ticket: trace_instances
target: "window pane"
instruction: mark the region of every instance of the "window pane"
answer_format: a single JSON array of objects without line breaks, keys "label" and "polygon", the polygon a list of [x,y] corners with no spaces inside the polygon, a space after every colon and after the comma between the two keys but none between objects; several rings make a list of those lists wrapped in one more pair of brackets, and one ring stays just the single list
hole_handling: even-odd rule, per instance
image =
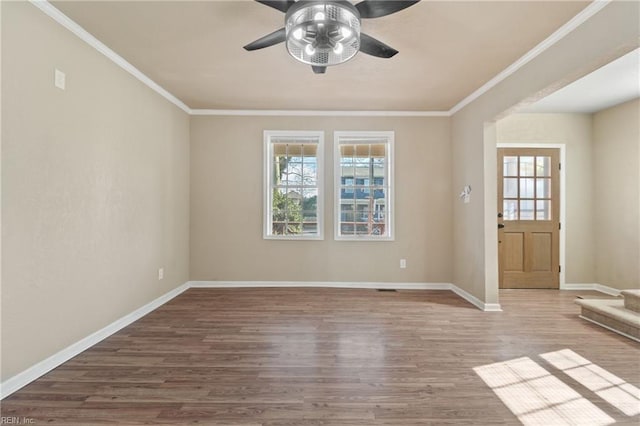
[{"label": "window pane", "polygon": [[376,187],[373,191],[374,204],[377,205],[381,204],[382,205],[386,204],[386,198],[387,190],[382,188],[378,188]]},{"label": "window pane", "polygon": [[284,233],[286,213],[283,209],[274,209],[272,213],[272,233],[275,235],[283,235]]},{"label": "window pane", "polygon": [[362,203],[357,204],[356,207],[356,222],[363,222],[368,223],[370,220],[370,212],[368,203],[365,203],[367,204],[360,202]]},{"label": "window pane", "polygon": [[503,198],[518,198],[518,178],[504,178],[503,185]]},{"label": "window pane", "polygon": [[374,224],[372,228],[372,235],[384,235],[385,231],[385,225],[383,224]]},{"label": "window pane", "polygon": [[518,157],[514,156],[504,156],[503,159],[503,176],[518,176]]},{"label": "window pane", "polygon": [[503,200],[503,216],[504,220],[518,220],[518,200]]},{"label": "window pane", "polygon": [[279,157],[286,156],[287,150],[287,144],[281,143],[274,143],[273,146],[273,153],[274,157]]},{"label": "window pane", "polygon": [[384,204],[376,204],[374,207],[374,211],[373,218],[374,222],[384,224],[386,220],[386,214],[387,216],[386,207]]},{"label": "window pane", "polygon": [[520,159],[520,176],[534,176],[534,157],[532,156],[521,156]]},{"label": "window pane", "polygon": [[368,144],[359,144],[355,145],[355,152],[354,157],[358,157],[369,160],[368,159],[370,156],[370,145]]},{"label": "window pane", "polygon": [[358,235],[370,235],[369,228],[367,225],[361,224],[357,224],[356,227],[356,232],[354,232]]},{"label": "window pane", "polygon": [[302,164],[289,162],[282,171],[281,178],[281,184],[291,186],[302,186]]},{"label": "window pane", "polygon": [[353,204],[341,204],[341,213],[340,220],[343,222],[354,222],[355,220],[355,215],[354,217],[355,209],[355,205]]},{"label": "window pane", "polygon": [[340,172],[343,179],[347,179],[351,182],[345,184],[349,185],[353,185],[354,183],[353,178],[355,175],[355,170],[352,162],[341,162],[341,170]]},{"label": "window pane", "polygon": [[371,136],[367,134],[360,135],[355,132],[336,132],[336,140],[338,144],[337,154],[341,157],[336,160],[340,166],[335,179],[337,191],[341,202],[340,217],[336,218],[336,236],[351,235],[378,235],[382,237],[389,237],[389,228],[386,222],[390,216],[388,212],[390,164],[390,159],[389,155],[391,147],[389,133]]},{"label": "window pane", "polygon": [[385,177],[385,158],[374,158],[372,161],[374,183],[381,185],[384,181]]},{"label": "window pane", "polygon": [[303,225],[303,234],[306,235],[316,235],[318,232],[318,227],[317,223],[306,223],[306,221]]},{"label": "window pane", "polygon": [[551,200],[536,200],[536,220],[551,220]]},{"label": "window pane", "polygon": [[539,178],[537,179],[536,180],[536,198],[551,198],[550,189],[551,180],[548,178]]},{"label": "window pane", "polygon": [[341,223],[340,228],[342,236],[343,235],[354,235],[355,233],[355,225],[352,223]]},{"label": "window pane", "polygon": [[534,201],[532,200],[520,200],[520,220],[534,220]]},{"label": "window pane", "polygon": [[355,183],[353,179],[351,178],[343,178],[343,183],[340,189],[341,191],[341,199],[351,199],[355,198],[355,189],[354,187]]},{"label": "window pane", "polygon": [[287,222],[287,224],[285,228],[285,231],[286,235],[297,235],[302,233],[302,223],[300,222]]},{"label": "window pane", "polygon": [[345,144],[341,144],[339,148],[341,158],[351,157],[354,155],[355,151],[355,146],[353,145]]},{"label": "window pane", "polygon": [[306,222],[311,222],[309,221],[317,222],[318,210],[317,206],[318,198],[318,189],[303,189],[302,209],[303,219]]},{"label": "window pane", "polygon": [[551,166],[550,168],[551,161],[551,157],[547,156],[540,156],[536,158],[536,176],[546,177],[551,176]]},{"label": "window pane", "polygon": [[386,144],[373,144],[371,145],[370,146],[370,156],[373,158],[382,159],[386,158]]},{"label": "window pane", "polygon": [[313,158],[317,157],[318,145],[314,143],[312,144],[306,144],[302,145],[302,153],[303,157],[309,157]]},{"label": "window pane", "polygon": [[521,178],[520,181],[520,193],[519,197],[522,198],[534,198],[534,179],[532,178]]},{"label": "window pane", "polygon": [[[370,168],[369,160],[365,159],[357,158],[355,162],[355,176],[357,180],[357,178],[364,179],[370,177]],[[365,182],[361,182],[358,184],[362,184]]]},{"label": "window pane", "polygon": [[265,224],[264,229],[265,237],[279,236],[320,237],[321,229],[320,217],[318,213],[318,204],[320,195],[318,184],[320,177],[321,164],[318,155],[321,151],[322,132],[300,132],[300,136],[289,133],[280,136],[275,132],[265,132],[265,152],[270,154],[264,160],[269,173],[267,172],[269,196],[264,198],[271,203],[265,206]]},{"label": "window pane", "polygon": [[313,167],[308,167],[310,166],[306,165],[303,167],[302,174],[302,182],[301,180],[302,185],[307,186],[317,186],[317,169]]}]

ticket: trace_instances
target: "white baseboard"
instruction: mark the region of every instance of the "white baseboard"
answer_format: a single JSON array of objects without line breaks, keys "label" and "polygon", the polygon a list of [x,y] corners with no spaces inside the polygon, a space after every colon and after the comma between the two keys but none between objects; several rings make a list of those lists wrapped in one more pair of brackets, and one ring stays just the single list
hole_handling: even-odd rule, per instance
[{"label": "white baseboard", "polygon": [[565,283],[560,285],[559,289],[561,290],[565,290],[576,291],[587,290],[589,291],[594,290],[595,283]]},{"label": "white baseboard", "polygon": [[501,311],[500,305],[484,303],[474,296],[451,283],[397,283],[375,282],[310,282],[246,281],[189,281],[136,310],[51,356],[20,373],[0,383],[0,399],[3,399],[72,358],[156,309],[190,288],[232,288],[285,287],[311,287],[401,290],[450,290],[480,309],[487,312],[497,312]]},{"label": "white baseboard", "polygon": [[191,288],[252,288],[295,287],[334,288],[382,289],[389,290],[447,290],[451,289],[451,283],[402,283],[380,282],[323,282],[301,281],[190,281],[189,283]]},{"label": "white baseboard", "polygon": [[566,283],[560,286],[560,290],[583,291],[596,291],[613,296],[619,296],[621,291],[617,289],[607,286],[601,284],[593,283],[577,283],[573,284],[569,283]]},{"label": "white baseboard", "polygon": [[594,290],[613,296],[620,296],[621,290],[616,289],[611,287],[596,283],[595,285],[594,283]]},{"label": "white baseboard", "polygon": [[188,289],[189,285],[185,283],[136,310],[51,356],[20,373],[8,379],[0,384],[0,399],[3,399],[18,390],[72,358],[139,319],[151,312]]},{"label": "white baseboard", "polygon": [[466,300],[477,307],[481,310],[487,312],[501,312],[502,310],[500,304],[486,303],[482,302],[482,301],[466,291],[451,283],[450,290],[462,298]]},{"label": "white baseboard", "polygon": [[191,288],[252,288],[287,287],[309,287],[375,289],[416,290],[450,290],[480,309],[487,312],[498,312],[502,311],[500,304],[488,304],[481,301],[473,295],[450,283],[401,283],[379,282],[307,282],[295,281],[291,282],[275,281],[190,281],[189,283]]}]

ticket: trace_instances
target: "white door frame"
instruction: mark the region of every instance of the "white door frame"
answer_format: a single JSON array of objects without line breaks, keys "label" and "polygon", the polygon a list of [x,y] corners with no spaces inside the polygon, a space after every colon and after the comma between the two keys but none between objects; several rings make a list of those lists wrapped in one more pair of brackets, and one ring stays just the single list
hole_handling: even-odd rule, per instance
[{"label": "white door frame", "polygon": [[[566,234],[567,223],[566,222],[566,181],[565,176],[567,164],[566,163],[566,144],[562,143],[535,143],[523,142],[521,143],[516,142],[512,143],[497,143],[497,148],[557,148],[560,152],[560,162],[561,166],[560,171],[560,222],[561,226],[559,232],[559,261],[561,268],[559,279],[559,290],[566,289],[565,282],[566,264],[565,260]],[[502,168],[502,165],[497,166]]]}]

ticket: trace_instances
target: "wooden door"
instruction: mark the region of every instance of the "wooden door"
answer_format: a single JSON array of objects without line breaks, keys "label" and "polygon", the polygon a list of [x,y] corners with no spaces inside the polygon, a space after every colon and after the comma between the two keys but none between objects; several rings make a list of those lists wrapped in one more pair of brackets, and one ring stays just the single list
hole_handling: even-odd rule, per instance
[{"label": "wooden door", "polygon": [[559,150],[543,148],[499,148],[498,153],[498,196],[499,288],[559,288],[559,234],[560,224],[559,220],[560,202],[559,192],[560,176]]}]

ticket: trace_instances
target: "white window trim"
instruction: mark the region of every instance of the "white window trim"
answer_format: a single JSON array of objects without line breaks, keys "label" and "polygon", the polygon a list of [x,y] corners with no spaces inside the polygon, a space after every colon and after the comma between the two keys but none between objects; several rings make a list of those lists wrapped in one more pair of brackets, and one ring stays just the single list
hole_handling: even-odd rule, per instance
[{"label": "white window trim", "polygon": [[[284,131],[270,130],[265,130],[263,140],[263,162],[264,166],[263,185],[263,239],[272,240],[324,240],[324,178],[325,174],[324,165],[324,131],[294,131],[288,130]],[[315,137],[318,139],[317,160],[317,185],[318,191],[317,208],[318,234],[314,236],[306,235],[273,235],[270,233],[272,228],[270,208],[272,204],[271,177],[273,168],[271,139],[278,136],[293,137]]]},{"label": "white window trim", "polygon": [[[394,166],[394,155],[395,131],[334,131],[334,212],[333,216],[334,222],[334,239],[338,241],[395,241],[395,189]],[[388,146],[387,163],[388,184],[389,190],[388,198],[387,221],[386,226],[388,230],[388,236],[355,235],[347,236],[340,235],[340,222],[341,206],[340,208],[341,183],[340,152],[339,150],[341,138],[358,137],[386,138]]]}]

